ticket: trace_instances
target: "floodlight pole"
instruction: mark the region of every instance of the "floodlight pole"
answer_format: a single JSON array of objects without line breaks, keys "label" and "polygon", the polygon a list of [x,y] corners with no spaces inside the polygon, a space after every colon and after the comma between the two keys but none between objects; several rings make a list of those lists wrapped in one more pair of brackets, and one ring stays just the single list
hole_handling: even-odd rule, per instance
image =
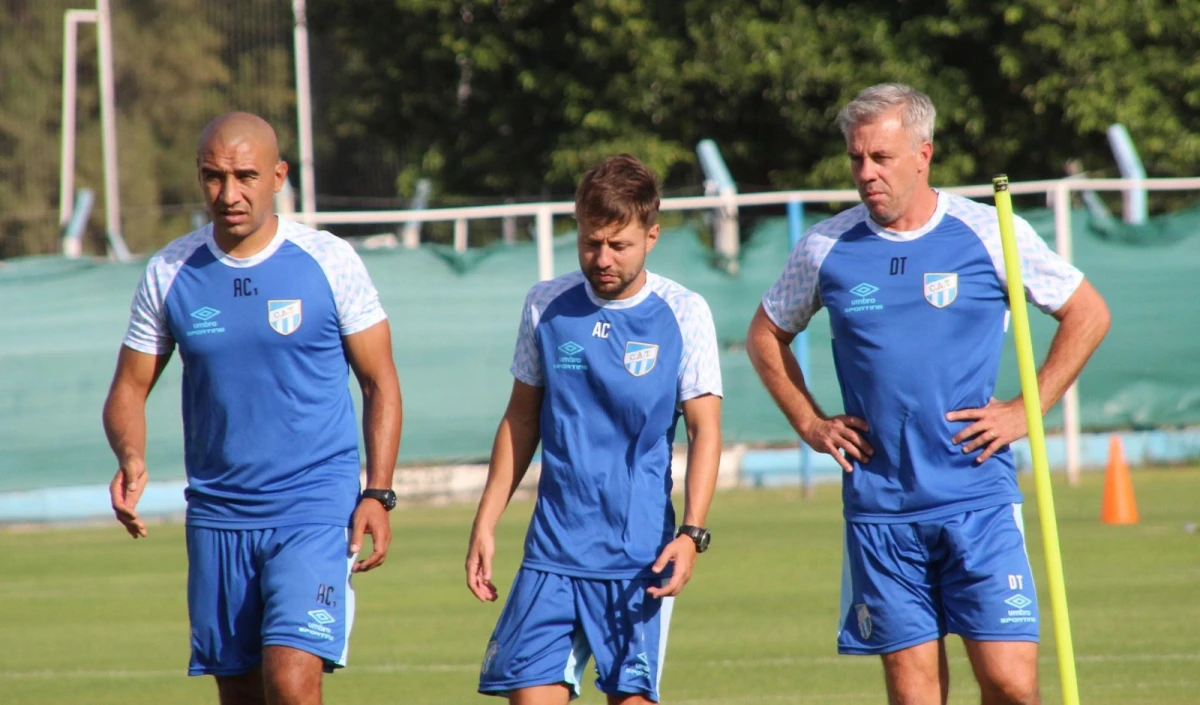
[{"label": "floodlight pole", "polygon": [[311,227],[316,225],[311,217],[316,211],[313,148],[313,137],[307,20],[305,0],[293,0],[294,26],[294,55],[295,63],[299,150],[300,154],[301,220]]}]

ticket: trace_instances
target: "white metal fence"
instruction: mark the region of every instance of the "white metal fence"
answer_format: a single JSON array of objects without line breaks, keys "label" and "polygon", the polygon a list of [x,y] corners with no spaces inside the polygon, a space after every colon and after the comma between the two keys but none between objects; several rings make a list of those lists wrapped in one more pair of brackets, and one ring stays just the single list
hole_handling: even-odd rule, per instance
[{"label": "white metal fence", "polygon": [[[548,202],[532,204],[520,204],[415,210],[323,212],[295,214],[297,218],[313,226],[345,224],[391,224],[421,222],[455,222],[455,240],[460,249],[465,249],[469,221],[476,220],[533,216],[536,224],[535,234],[539,278],[544,281],[553,277],[553,217],[573,214],[573,202]],[[1159,191],[1200,190],[1200,177],[1134,180],[1130,179],[1090,179],[1070,178],[1011,183],[1009,191],[1015,195],[1045,195],[1055,214],[1055,246],[1058,253],[1070,262],[1072,257],[1071,209],[1072,193],[1094,191],[1124,191],[1141,189]],[[805,204],[858,203],[859,197],[855,190],[815,190],[756,193],[662,199],[660,211],[675,211],[741,208],[799,203]],[[1080,467],[1080,423],[1078,390],[1073,385],[1063,399],[1064,428],[1068,479],[1073,484],[1077,484]],[[990,199],[993,194],[992,184],[949,187],[945,191],[979,199]]]}]

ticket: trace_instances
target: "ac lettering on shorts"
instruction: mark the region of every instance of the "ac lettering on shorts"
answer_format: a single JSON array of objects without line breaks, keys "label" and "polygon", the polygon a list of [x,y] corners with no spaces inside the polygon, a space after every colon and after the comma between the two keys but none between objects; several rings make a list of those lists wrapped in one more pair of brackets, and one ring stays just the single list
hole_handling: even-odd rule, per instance
[{"label": "ac lettering on shorts", "polygon": [[336,602],[334,599],[336,589],[332,586],[324,584],[320,584],[317,591],[316,600],[317,603],[332,607],[336,607]]}]

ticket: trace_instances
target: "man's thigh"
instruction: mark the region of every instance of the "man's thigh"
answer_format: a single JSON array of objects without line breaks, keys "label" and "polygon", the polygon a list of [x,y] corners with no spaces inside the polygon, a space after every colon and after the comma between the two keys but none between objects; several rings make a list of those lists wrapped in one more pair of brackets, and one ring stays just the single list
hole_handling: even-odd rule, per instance
[{"label": "man's thigh", "polygon": [[883,654],[895,652],[938,639],[946,633],[940,610],[941,602],[940,588],[936,581],[936,566],[932,564],[926,547],[915,524],[869,524],[846,522],[842,586],[841,623],[838,638],[838,653],[858,655]]},{"label": "man's thigh", "polygon": [[[614,701],[613,696],[640,696],[653,702],[659,702],[659,689],[665,658],[674,597],[654,598],[646,592],[650,586],[660,586],[667,581],[661,579],[649,580],[639,579],[617,580],[576,579],[576,595],[579,620],[596,662],[597,687]],[[636,703],[637,699],[623,698]]]},{"label": "man's thigh", "polygon": [[[586,639],[578,626],[573,579],[565,576],[523,568],[518,571],[498,621],[487,646],[481,666],[478,690],[484,694],[506,696],[513,692],[548,686],[566,686],[574,697],[579,695],[583,672],[591,653]],[[514,702],[528,701],[534,692],[526,692]]]},{"label": "man's thigh", "polygon": [[940,578],[946,622],[948,631],[976,641],[1017,642],[1037,642],[1039,635],[1039,613],[1037,595],[1026,551],[1020,505],[1004,505],[965,513],[943,522],[941,532],[945,554]]},{"label": "man's thigh", "polygon": [[299,525],[273,529],[261,552],[261,585],[263,605],[262,646],[285,646],[315,655],[323,659],[326,672],[345,666],[355,611],[355,594],[350,580],[354,556],[349,553],[349,536],[347,528],[325,525]]},{"label": "man's thigh", "polygon": [[260,587],[260,576],[255,558],[256,546],[263,532],[246,530],[228,530],[189,526],[186,530],[188,561],[188,604],[192,650],[188,675],[241,676],[257,668],[262,660],[261,632],[263,608]]}]

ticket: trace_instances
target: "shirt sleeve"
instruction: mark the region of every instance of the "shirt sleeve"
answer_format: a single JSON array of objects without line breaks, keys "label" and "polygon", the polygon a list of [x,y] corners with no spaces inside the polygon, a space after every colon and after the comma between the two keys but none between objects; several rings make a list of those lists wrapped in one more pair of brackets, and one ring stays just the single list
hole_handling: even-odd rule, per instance
[{"label": "shirt sleeve", "polygon": [[545,384],[542,358],[536,335],[536,328],[540,314],[537,308],[534,293],[531,289],[525,301],[519,326],[511,370],[514,377],[522,383],[532,386],[541,387]]},{"label": "shirt sleeve", "polygon": [[794,334],[805,330],[812,317],[822,306],[819,293],[819,265],[832,246],[831,240],[810,231],[792,250],[781,275],[763,297],[761,302],[766,315],[781,329]]},{"label": "shirt sleeve", "polygon": [[386,319],[386,314],[380,302],[379,297],[364,263],[359,255],[350,244],[340,240],[337,249],[337,274],[333,284],[336,306],[341,335],[345,336],[360,332]]},{"label": "shirt sleeve", "polygon": [[679,320],[683,342],[683,355],[680,367],[678,383],[678,399],[682,402],[708,394],[723,396],[723,391],[716,331],[710,308],[705,300],[699,295],[692,295]]},{"label": "shirt sleeve", "polygon": [[[1084,278],[1082,272],[1051,249],[1026,220],[1016,217],[1014,221],[1023,284],[1027,300],[1045,313],[1051,314],[1058,310],[1072,295]],[[1007,280],[1001,256],[1000,273],[1002,285]]]},{"label": "shirt sleeve", "polygon": [[158,259],[152,259],[145,270],[134,295],[131,305],[131,313],[128,328],[123,342],[125,346],[142,353],[160,355],[171,352],[175,343],[166,319],[165,298],[169,282],[164,281]]}]

